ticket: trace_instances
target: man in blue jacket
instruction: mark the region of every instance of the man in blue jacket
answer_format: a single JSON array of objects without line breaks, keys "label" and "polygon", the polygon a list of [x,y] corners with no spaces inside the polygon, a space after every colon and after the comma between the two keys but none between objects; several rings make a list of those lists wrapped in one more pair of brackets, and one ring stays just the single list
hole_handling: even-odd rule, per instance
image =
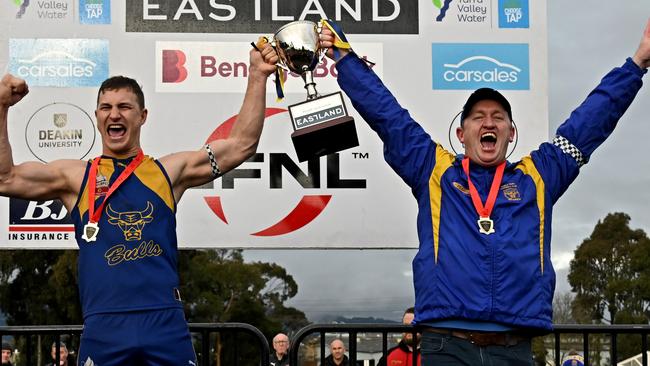
[{"label": "man in blue jacket", "polygon": [[[531,336],[552,330],[552,301],[555,284],[555,276],[550,257],[550,238],[552,207],[578,175],[580,167],[587,163],[593,151],[608,137],[642,85],[642,78],[650,64],[650,19],[637,51],[620,66],[608,73],[586,99],[557,130],[554,138],[516,163],[506,161],[507,149],[514,136],[513,117],[509,101],[496,90],[484,88],[474,91],[464,105],[457,137],[465,147],[464,154],[455,156],[433,140],[397,101],[381,81],[357,55],[345,49],[329,50],[327,55],[337,62],[338,82],[356,109],[383,141],[385,160],[411,188],[419,207],[417,219],[419,250],[413,261],[415,296],[415,323],[423,328],[421,349],[423,365],[532,365]],[[345,45],[344,35],[324,27],[321,36],[321,46]]]}]

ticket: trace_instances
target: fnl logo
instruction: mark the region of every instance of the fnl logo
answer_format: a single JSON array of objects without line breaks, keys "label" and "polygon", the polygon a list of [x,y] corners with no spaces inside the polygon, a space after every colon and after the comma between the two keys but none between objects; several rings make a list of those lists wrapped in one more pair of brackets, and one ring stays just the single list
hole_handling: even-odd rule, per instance
[{"label": "fnl logo", "polygon": [[432,48],[432,88],[436,90],[472,90],[482,87],[488,87],[504,90],[530,90],[529,49],[528,44],[467,44],[433,43]]},{"label": "fnl logo", "polygon": [[529,0],[499,0],[499,28],[529,28]]},{"label": "fnl logo", "polygon": [[[235,188],[235,184],[241,182],[261,179],[263,170],[269,168],[269,189],[285,191],[287,182],[283,182],[283,177],[292,177],[302,188],[298,190],[300,198],[294,207],[287,212],[279,211],[274,223],[263,228],[254,228],[250,235],[260,237],[269,237],[285,235],[305,227],[320,215],[332,200],[336,190],[365,189],[367,184],[365,179],[350,179],[341,177],[339,153],[331,154],[326,157],[310,159],[307,163],[306,171],[302,170],[292,157],[285,153],[279,152],[270,153],[258,152],[246,162],[245,166],[236,168],[223,175],[220,179],[221,188],[225,190],[231,190]],[[230,224],[229,218],[226,214],[225,200],[219,195],[203,197],[206,203],[213,213],[225,224]],[[206,142],[224,138],[228,136],[237,118],[237,114],[224,122],[212,132]],[[286,115],[287,110],[276,108],[267,108],[265,112],[266,124],[274,115]],[[321,159],[326,163],[326,176],[321,183]],[[275,207],[268,204],[260,206],[271,209]],[[322,194],[305,194],[315,190]],[[275,215],[264,212],[264,216]],[[275,118],[285,123],[285,119]],[[259,193],[259,187],[254,190]]]}]

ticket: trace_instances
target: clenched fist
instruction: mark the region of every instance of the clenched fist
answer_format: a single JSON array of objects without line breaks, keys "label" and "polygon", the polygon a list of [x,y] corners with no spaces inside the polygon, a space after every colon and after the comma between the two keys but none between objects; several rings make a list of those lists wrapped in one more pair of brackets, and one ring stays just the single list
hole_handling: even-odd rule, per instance
[{"label": "clenched fist", "polygon": [[29,90],[25,80],[17,78],[10,74],[6,74],[0,82],[0,107],[8,108],[8,107],[12,106],[21,100],[24,96],[28,94]]}]

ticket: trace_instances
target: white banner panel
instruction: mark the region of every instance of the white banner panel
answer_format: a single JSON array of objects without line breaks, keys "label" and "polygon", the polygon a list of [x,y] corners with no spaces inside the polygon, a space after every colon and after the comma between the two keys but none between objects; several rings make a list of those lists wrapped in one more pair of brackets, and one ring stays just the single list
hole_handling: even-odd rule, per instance
[{"label": "white banner panel", "polygon": [[[50,1],[0,1],[0,69],[11,71],[29,63],[30,94],[10,111],[9,132],[15,162],[66,158],[87,159],[101,154],[101,143],[93,128],[97,88],[104,75],[129,75],[142,83],[149,115],[141,135],[145,153],[157,157],[181,150],[195,150],[228,129],[239,110],[245,92],[249,45],[260,35],[269,35],[291,20],[331,18],[340,22],[355,52],[376,63],[374,68],[404,107],[441,145],[461,152],[451,125],[471,91],[484,85],[498,89],[509,99],[518,128],[517,143],[509,160],[517,160],[548,139],[546,2],[525,0],[450,0],[430,1],[404,0],[256,0],[226,1],[138,0],[114,1],[54,0]],[[408,188],[383,160],[383,144],[346,100],[347,107],[355,122],[361,146],[309,162],[299,163],[290,139],[293,128],[287,108],[307,98],[300,76],[290,76],[285,85],[286,99],[276,102],[274,81],[268,83],[267,116],[257,155],[211,185],[187,191],[178,207],[178,229],[180,247],[263,248],[417,248],[416,203]],[[0,198],[0,248],[75,248],[74,233],[59,202],[30,202]],[[339,90],[331,61],[315,70],[318,91],[325,95]]]}]

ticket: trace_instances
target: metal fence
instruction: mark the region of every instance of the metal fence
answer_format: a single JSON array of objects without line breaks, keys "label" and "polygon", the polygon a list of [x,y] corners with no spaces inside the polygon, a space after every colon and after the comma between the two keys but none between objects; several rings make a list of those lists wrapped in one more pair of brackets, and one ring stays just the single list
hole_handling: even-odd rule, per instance
[{"label": "metal fence", "polygon": [[[226,357],[229,360],[222,365],[237,366],[241,363],[240,357],[241,351],[256,346],[260,365],[269,365],[270,348],[267,340],[261,331],[251,325],[244,323],[190,323],[189,328],[192,336],[198,343],[195,347],[197,351],[198,364],[202,366],[211,366],[211,360],[215,353],[215,349],[210,338],[215,335],[232,338]],[[18,337],[23,340],[22,347],[26,365],[36,365],[35,358],[35,338],[40,340],[39,336],[50,336],[54,339],[53,344],[59,349],[62,337],[80,337],[82,330],[82,326],[77,325],[73,326],[8,326],[0,327],[0,340],[4,336],[11,336]],[[240,334],[248,334],[246,341],[239,342]],[[55,353],[55,364],[59,364],[60,351]],[[248,339],[253,338],[251,343]]]},{"label": "metal fence", "polygon": [[[592,355],[607,355],[609,360],[617,360],[618,356],[619,338],[623,335],[634,335],[640,338],[638,352],[641,359],[636,363],[644,366],[648,366],[648,344],[647,340],[650,329],[650,325],[556,325],[554,331],[549,335],[542,338],[546,349],[552,349],[552,356],[546,358],[555,365],[561,365],[563,354],[571,348],[580,352],[584,358],[585,365],[590,365]],[[304,360],[305,349],[311,347],[319,351],[311,356],[316,360],[312,364],[322,364],[327,350],[327,341],[336,338],[347,338],[350,365],[359,365],[362,360],[358,359],[359,347],[359,340],[370,333],[380,337],[378,348],[383,356],[393,344],[389,344],[390,337],[404,333],[414,333],[418,330],[412,326],[397,324],[328,324],[326,325],[311,325],[301,329],[292,336],[290,351],[290,364],[303,366],[310,363]],[[234,355],[222,364],[229,366],[240,366],[240,354],[244,348],[256,347],[260,365],[269,365],[270,348],[267,339],[257,328],[245,323],[191,323],[190,330],[197,343],[196,347],[200,366],[210,366],[215,352],[211,338],[215,336],[234,337],[233,347],[227,350]],[[81,336],[82,326],[13,326],[0,328],[0,337],[9,335],[25,339],[22,348],[27,365],[33,365],[35,349],[33,338],[39,336],[51,337],[59,348],[62,336]],[[255,341],[238,342],[241,333],[246,334]],[[415,357],[412,366],[418,365]]]}]

